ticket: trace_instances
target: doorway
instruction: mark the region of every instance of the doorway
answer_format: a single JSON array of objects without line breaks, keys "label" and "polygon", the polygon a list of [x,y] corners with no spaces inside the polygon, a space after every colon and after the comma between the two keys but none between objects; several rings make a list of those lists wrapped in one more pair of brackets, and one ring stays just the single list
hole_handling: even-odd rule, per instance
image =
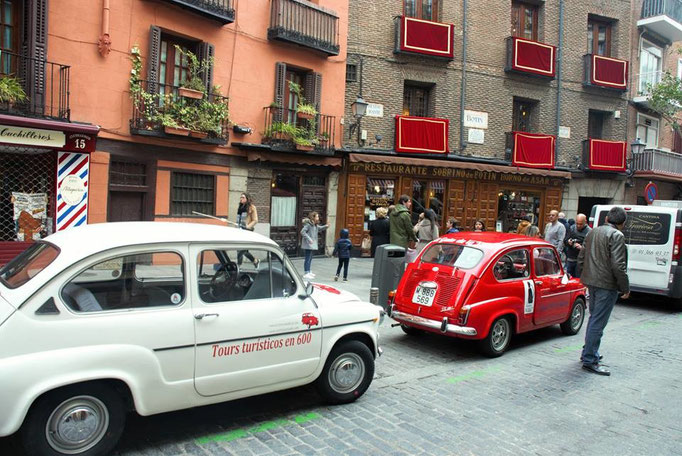
[{"label": "doorway", "polygon": [[107,215],[108,222],[153,220],[153,208],[151,203],[153,196],[154,179],[149,177],[155,172],[155,167],[144,163],[135,162],[112,159],[109,168],[109,197]]},{"label": "doorway", "polygon": [[419,215],[429,208],[434,211],[439,229],[442,229],[443,223],[445,192],[445,180],[422,180],[414,179],[412,183],[412,220],[415,225],[419,220]]},{"label": "doorway", "polygon": [[604,205],[611,204],[611,198],[589,197],[579,197],[578,204],[578,213],[584,214],[589,218],[593,205]]}]

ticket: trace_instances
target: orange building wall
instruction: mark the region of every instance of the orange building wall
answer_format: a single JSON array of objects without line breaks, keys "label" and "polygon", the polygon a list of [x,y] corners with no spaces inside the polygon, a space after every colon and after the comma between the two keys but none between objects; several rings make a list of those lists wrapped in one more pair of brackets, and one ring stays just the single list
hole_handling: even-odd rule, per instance
[{"label": "orange building wall", "polygon": [[88,223],[101,223],[107,221],[108,169],[109,165],[109,154],[105,152],[93,152],[90,157],[90,170],[88,204]]}]

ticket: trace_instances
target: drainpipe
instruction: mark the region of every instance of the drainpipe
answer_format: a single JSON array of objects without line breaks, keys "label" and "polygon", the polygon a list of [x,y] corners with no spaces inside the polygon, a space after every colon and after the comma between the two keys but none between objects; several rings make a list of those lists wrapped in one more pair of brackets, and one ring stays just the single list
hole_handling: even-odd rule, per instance
[{"label": "drainpipe", "polygon": [[466,94],[466,70],[467,48],[467,9],[468,5],[467,0],[463,0],[462,31],[462,75],[460,101],[460,150],[462,153],[467,146],[464,135],[464,117]]},{"label": "drainpipe", "polygon": [[110,4],[110,0],[103,0],[102,23],[102,33],[98,40],[98,50],[101,55],[105,58],[110,52],[112,43],[110,38],[109,31],[109,22]]},{"label": "drainpipe", "polygon": [[559,36],[557,52],[557,91],[556,114],[557,129],[556,132],[557,136],[555,154],[555,164],[558,164],[560,139],[559,134],[561,122],[561,107],[562,75],[562,65],[563,43],[564,17],[564,0],[559,0]]}]

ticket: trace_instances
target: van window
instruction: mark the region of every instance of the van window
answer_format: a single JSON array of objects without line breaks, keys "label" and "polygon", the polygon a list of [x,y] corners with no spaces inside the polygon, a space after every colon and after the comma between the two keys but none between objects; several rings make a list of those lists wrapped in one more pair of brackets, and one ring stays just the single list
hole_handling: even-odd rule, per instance
[{"label": "van window", "polygon": [[[670,214],[633,211],[627,212],[626,222],[623,231],[626,244],[631,245],[663,245],[667,244],[669,240],[672,218]],[[598,225],[603,225],[608,211],[603,211],[599,214]]]}]

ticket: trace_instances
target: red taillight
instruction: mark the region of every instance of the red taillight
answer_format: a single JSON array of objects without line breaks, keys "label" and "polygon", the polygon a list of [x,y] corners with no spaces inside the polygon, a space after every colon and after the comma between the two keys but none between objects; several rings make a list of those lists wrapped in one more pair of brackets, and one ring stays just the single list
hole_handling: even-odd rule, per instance
[{"label": "red taillight", "polygon": [[676,228],[675,230],[673,250],[673,254],[672,261],[680,261],[680,255],[682,248],[682,228]]},{"label": "red taillight", "polygon": [[388,300],[387,304],[389,308],[394,302],[395,297],[396,293],[396,290],[392,290],[388,292]]}]

